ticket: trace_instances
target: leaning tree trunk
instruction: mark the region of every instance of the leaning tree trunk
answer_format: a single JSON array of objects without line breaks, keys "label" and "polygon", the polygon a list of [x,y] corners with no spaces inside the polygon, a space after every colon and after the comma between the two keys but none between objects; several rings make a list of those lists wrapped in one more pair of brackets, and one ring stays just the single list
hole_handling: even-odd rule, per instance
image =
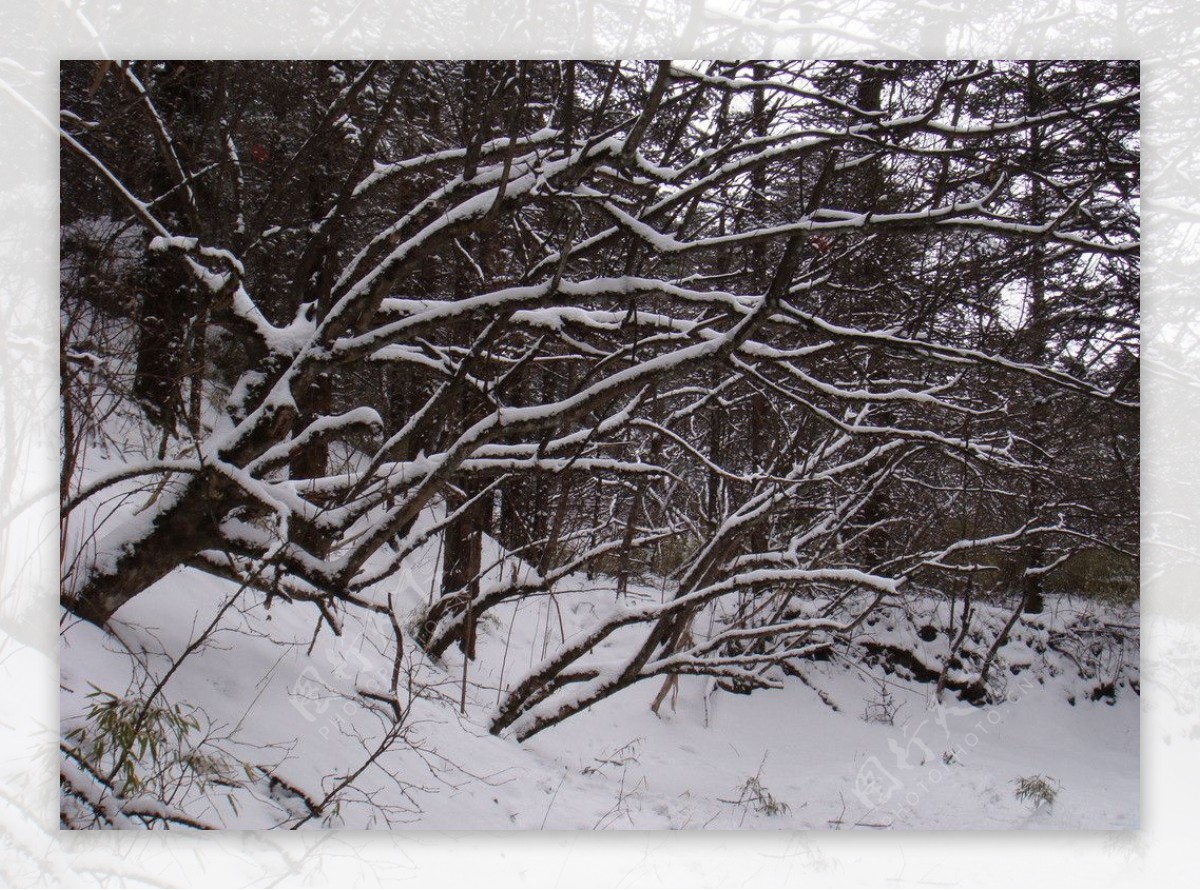
[{"label": "leaning tree trunk", "polygon": [[125,603],[200,552],[216,546],[220,542],[219,522],[228,505],[228,483],[213,474],[202,472],[188,481],[177,495],[164,494],[154,508],[157,512],[144,536],[121,547],[120,552],[101,569],[96,569],[72,592],[63,591],[62,602],[69,612],[102,627]]}]

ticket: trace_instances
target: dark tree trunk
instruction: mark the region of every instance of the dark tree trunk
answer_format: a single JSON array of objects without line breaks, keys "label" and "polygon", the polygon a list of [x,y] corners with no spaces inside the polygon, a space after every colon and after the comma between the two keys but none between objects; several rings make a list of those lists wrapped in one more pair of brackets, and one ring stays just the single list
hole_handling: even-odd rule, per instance
[{"label": "dark tree trunk", "polygon": [[203,550],[220,546],[219,521],[227,506],[228,493],[222,480],[202,472],[188,481],[173,505],[164,508],[145,537],[115,557],[103,572],[95,571],[71,597],[64,594],[63,604],[71,613],[102,627],[122,605]]}]

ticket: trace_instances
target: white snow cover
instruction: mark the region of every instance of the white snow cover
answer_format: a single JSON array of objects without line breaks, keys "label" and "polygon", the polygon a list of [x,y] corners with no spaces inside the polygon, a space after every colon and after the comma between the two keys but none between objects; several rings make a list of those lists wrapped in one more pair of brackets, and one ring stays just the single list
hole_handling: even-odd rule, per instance
[{"label": "white snow cover", "polygon": [[[391,605],[405,636],[398,670],[390,617],[353,608],[338,616],[342,635],[336,638],[311,606],[274,601],[193,570],[180,568],[119,611],[112,636],[67,616],[62,634],[62,719],[64,734],[83,725],[96,688],[119,696],[144,695],[187,652],[162,689],[158,704],[195,717],[199,726],[176,747],[209,774],[176,769],[175,796],[162,805],[147,788],[128,800],[101,802],[115,827],[195,823],[216,828],[647,829],[951,829],[1129,829],[1139,825],[1137,611],[1063,597],[1019,623],[996,663],[992,705],[969,705],[949,691],[938,704],[931,684],[912,678],[923,665],[937,671],[949,650],[945,633],[926,643],[917,626],[945,624],[945,605],[916,594],[876,613],[854,634],[854,651],[835,647],[828,660],[804,662],[799,677],[749,696],[725,692],[704,678],[684,676],[655,717],[650,708],[662,679],[641,683],[524,742],[488,734],[488,723],[506,687],[615,609],[652,611],[671,591],[661,585],[632,585],[627,603],[615,603],[612,578],[567,575],[546,595],[500,606],[480,621],[478,657],[465,671],[457,648],[432,663],[408,636],[433,591],[438,552],[429,542],[405,563],[414,567],[376,586],[366,599]],[[533,571],[485,542],[485,592],[506,581],[531,579]],[[1099,628],[1123,628],[1128,642],[1081,669],[1078,645]],[[622,629],[602,642],[587,663],[605,672],[638,637]],[[1055,793],[1053,803],[1018,798],[1019,781],[1041,777]],[[93,800],[106,794],[68,757],[69,780]],[[913,663],[886,670],[881,652],[890,644],[913,651]],[[1007,617],[1004,609],[976,605],[984,626],[994,631]],[[215,628],[204,644],[187,651],[216,617]]]}]

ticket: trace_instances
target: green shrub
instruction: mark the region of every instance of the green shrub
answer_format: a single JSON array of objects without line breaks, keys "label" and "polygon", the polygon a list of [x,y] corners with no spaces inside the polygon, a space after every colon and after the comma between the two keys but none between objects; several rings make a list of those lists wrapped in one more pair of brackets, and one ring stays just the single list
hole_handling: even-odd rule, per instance
[{"label": "green shrub", "polygon": [[1015,780],[1017,786],[1014,794],[1018,801],[1032,803],[1035,809],[1045,805],[1049,806],[1053,804],[1061,787],[1053,778],[1035,775],[1027,777],[1022,777]]},{"label": "green shrub", "polygon": [[87,695],[91,702],[87,709],[85,722],[66,733],[66,738],[77,746],[73,753],[98,775],[104,777],[118,795],[124,797],[149,792],[164,798],[183,784],[194,785],[202,789],[216,783],[230,787],[240,784],[239,770],[252,779],[254,769],[246,764],[235,765],[223,756],[190,738],[201,726],[193,710],[180,705],[160,705],[137,694],[122,697],[91,684],[94,691]]}]

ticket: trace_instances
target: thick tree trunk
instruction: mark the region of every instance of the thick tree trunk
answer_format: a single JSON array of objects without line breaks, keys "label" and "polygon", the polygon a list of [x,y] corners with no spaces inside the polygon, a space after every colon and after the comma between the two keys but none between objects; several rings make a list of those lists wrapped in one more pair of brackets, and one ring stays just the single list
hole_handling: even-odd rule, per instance
[{"label": "thick tree trunk", "polygon": [[227,495],[220,480],[203,473],[191,479],[173,501],[162,503],[145,536],[127,546],[101,569],[95,569],[78,590],[69,595],[64,591],[63,604],[71,613],[102,627],[125,603],[201,551],[217,546],[220,540],[218,526],[225,509]]}]

